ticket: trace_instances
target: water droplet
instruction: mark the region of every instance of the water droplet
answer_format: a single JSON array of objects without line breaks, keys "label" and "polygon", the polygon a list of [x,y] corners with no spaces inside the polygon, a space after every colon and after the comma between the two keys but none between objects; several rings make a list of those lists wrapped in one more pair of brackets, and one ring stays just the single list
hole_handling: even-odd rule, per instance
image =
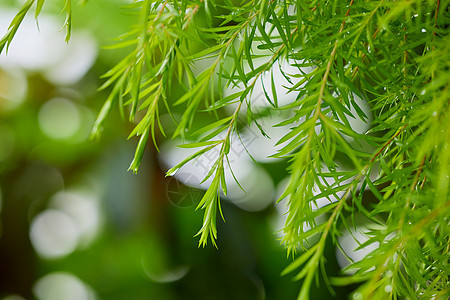
[{"label": "water droplet", "polygon": [[390,293],[392,290],[392,286],[388,284],[389,285],[386,285],[384,290],[386,291],[384,292]]},{"label": "water droplet", "polygon": [[389,278],[391,278],[393,276],[393,272],[390,270],[389,269],[386,273],[386,277]]},{"label": "water droplet", "polygon": [[362,300],[362,294],[360,292],[356,292],[352,295],[352,299],[355,300]]},{"label": "water droplet", "polygon": [[418,14],[414,14],[413,17],[418,17],[419,15]]},{"label": "water droplet", "polygon": [[423,89],[420,93],[420,95],[424,95],[426,93],[426,89]]},{"label": "water droplet", "polygon": [[437,115],[437,111],[434,111],[432,114],[433,117],[436,117]]},{"label": "water droplet", "polygon": [[425,30],[427,29],[423,28],[422,27],[421,32],[425,33],[427,31]]}]

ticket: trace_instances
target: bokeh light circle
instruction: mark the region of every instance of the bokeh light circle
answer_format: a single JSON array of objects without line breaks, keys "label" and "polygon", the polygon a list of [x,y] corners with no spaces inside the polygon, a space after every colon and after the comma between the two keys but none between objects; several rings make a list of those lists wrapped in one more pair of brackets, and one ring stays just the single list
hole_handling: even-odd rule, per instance
[{"label": "bokeh light circle", "polygon": [[38,300],[95,300],[96,298],[95,294],[92,288],[74,275],[66,272],[53,272],[39,279],[35,284],[33,288],[33,292]]},{"label": "bokeh light circle", "polygon": [[80,128],[81,124],[81,118],[80,113],[76,105],[69,100],[64,98],[53,98],[42,106],[39,112],[38,119],[39,125],[43,133],[44,133],[49,137],[55,139],[66,139],[70,138],[76,134]]},{"label": "bokeh light circle", "polygon": [[77,246],[79,235],[79,231],[77,228],[75,223],[69,215],[58,210],[52,209],[48,209],[36,216],[31,224],[30,234],[30,238],[33,246],[39,255],[45,258],[52,259],[59,258],[67,255],[74,251]]}]

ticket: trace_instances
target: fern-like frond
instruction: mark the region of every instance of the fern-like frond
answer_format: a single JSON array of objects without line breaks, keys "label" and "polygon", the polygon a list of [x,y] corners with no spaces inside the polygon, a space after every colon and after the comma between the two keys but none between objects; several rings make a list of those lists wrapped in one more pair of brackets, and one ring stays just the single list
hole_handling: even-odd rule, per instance
[{"label": "fern-like frond", "polygon": [[[183,165],[216,151],[214,163],[203,181],[212,181],[197,208],[204,210],[203,223],[198,233],[200,247],[211,241],[214,246],[218,237],[217,217],[221,212],[221,196],[227,194],[225,171],[234,135],[238,135],[243,127],[254,123],[266,138],[265,129],[259,122],[261,116],[283,111],[290,117],[275,126],[287,128],[287,133],[277,142],[278,152],[272,155],[288,162],[289,182],[279,201],[287,203],[289,207],[281,241],[295,258],[282,274],[296,273],[295,279],[303,280],[298,299],[308,299],[311,284],[322,274],[329,289],[334,285],[359,284],[354,293],[354,299],[443,298],[448,297],[448,271],[450,188],[450,97],[449,88],[450,74],[449,1],[390,1],[386,0],[356,1],[303,1],[255,0],[246,2],[205,0],[161,1],[140,0],[127,5],[126,9],[136,16],[136,25],[109,47],[130,49],[128,54],[102,77],[105,81],[101,88],[110,90],[92,130],[92,137],[98,137],[113,106],[117,103],[122,116],[135,124],[129,137],[140,136],[130,170],[137,172],[150,136],[157,150],[160,132],[165,137],[159,114],[168,112],[174,122],[173,136],[194,141],[180,146],[199,150],[169,170],[166,175],[174,175]],[[331,243],[341,250],[339,238],[344,232],[354,232],[356,214],[364,216],[368,223],[364,241],[355,240],[361,250],[370,246],[376,248],[359,261],[351,261],[340,277],[327,278],[324,248]],[[36,2],[36,18],[41,11],[45,0],[28,0],[11,23],[7,33],[0,41],[0,51],[7,49],[25,16]],[[64,0],[66,39],[71,37],[71,0]],[[260,85],[265,107],[262,113],[252,95]],[[199,114],[209,114],[211,122],[199,129],[194,126]],[[275,79],[276,71],[287,81],[280,86]],[[287,103],[280,100],[285,92],[293,99]]]}]

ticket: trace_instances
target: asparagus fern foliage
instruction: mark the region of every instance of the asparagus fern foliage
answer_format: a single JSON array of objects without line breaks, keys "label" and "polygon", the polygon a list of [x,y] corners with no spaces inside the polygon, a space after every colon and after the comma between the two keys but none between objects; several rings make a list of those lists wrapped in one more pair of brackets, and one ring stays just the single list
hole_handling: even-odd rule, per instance
[{"label": "asparagus fern foliage", "polygon": [[[272,76],[270,88],[263,85],[269,113],[284,111],[290,116],[278,126],[289,127],[289,132],[279,140],[280,149],[272,156],[289,160],[290,180],[280,200],[289,206],[282,242],[294,259],[282,274],[296,273],[295,278],[303,281],[298,299],[308,299],[311,284],[322,274],[328,286],[358,283],[354,299],[446,299],[449,295],[448,253],[449,249],[450,118],[449,91],[450,68],[449,1],[385,1],[300,1],[262,0],[258,1],[206,0],[159,1],[139,0],[127,5],[126,9],[137,15],[136,24],[110,48],[129,48],[129,54],[105,75],[105,82],[101,89],[111,89],[92,131],[92,136],[98,136],[111,109],[117,103],[122,115],[129,114],[129,120],[136,124],[130,135],[140,138],[130,170],[137,171],[150,135],[157,148],[157,134],[165,135],[160,116],[161,109],[171,114],[176,126],[173,137],[198,137],[195,142],[180,146],[200,149],[166,173],[172,175],[185,164],[213,150],[220,150],[217,159],[204,180],[213,178],[198,207],[204,211],[203,225],[198,233],[201,247],[217,239],[216,219],[220,211],[220,194],[227,194],[225,175],[233,134],[240,134],[238,123],[256,123],[264,135],[251,95],[264,74],[273,73],[275,66],[289,65],[298,71],[289,74],[279,68],[290,86],[276,86]],[[360,261],[352,261],[339,278],[328,278],[325,273],[324,249],[329,240],[340,249],[339,238],[343,231],[352,232],[356,226],[354,219],[357,214],[363,215],[373,226],[365,232],[367,239],[358,247],[377,246]],[[43,8],[44,0],[28,0],[19,11],[0,43],[0,52],[9,46],[22,20],[35,4],[36,19]],[[193,133],[193,122],[197,115],[207,112],[217,119],[201,130]],[[71,37],[71,0],[64,0],[66,39]],[[213,62],[198,74],[194,73],[194,63],[207,59]],[[359,132],[350,124],[356,118],[368,124],[368,131]],[[295,95],[290,103],[280,105],[279,96],[286,92]],[[359,99],[370,107],[370,117],[362,108]],[[182,87],[183,93],[177,96],[171,91],[175,87]],[[181,119],[171,112],[174,108],[183,111]],[[224,89],[232,90],[232,94],[224,95]],[[368,192],[377,200],[367,200]],[[235,108],[230,115],[227,106]]]}]

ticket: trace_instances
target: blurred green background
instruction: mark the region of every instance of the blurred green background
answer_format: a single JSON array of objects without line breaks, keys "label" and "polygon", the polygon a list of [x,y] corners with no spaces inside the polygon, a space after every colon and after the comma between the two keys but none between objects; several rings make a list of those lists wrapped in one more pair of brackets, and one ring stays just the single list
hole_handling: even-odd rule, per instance
[{"label": "blurred green background", "polygon": [[[152,144],[147,147],[145,157],[137,176],[127,171],[137,139],[126,140],[132,126],[121,119],[117,108],[113,109],[100,141],[89,141],[89,131],[108,91],[96,92],[102,81],[98,78],[118,62],[126,50],[104,50],[99,46],[112,44],[114,39],[131,27],[134,19],[118,8],[127,2],[116,0],[91,0],[84,8],[74,4],[74,33],[69,45],[64,44],[63,18],[60,14],[60,1],[46,1],[38,26],[31,15],[26,18],[6,56],[0,57],[0,298],[9,300],[30,299],[56,300],[109,299],[295,299],[301,285],[289,276],[281,277],[280,273],[291,261],[278,241],[284,213],[275,204],[277,193],[286,174],[284,161],[263,161],[247,170],[245,174],[255,174],[256,167],[263,181],[253,183],[246,195],[223,201],[223,211],[226,221],[218,223],[219,236],[218,247],[197,248],[198,239],[193,237],[201,226],[203,212],[194,210],[203,193],[200,186],[184,185],[190,178],[167,178],[163,175],[172,156],[179,160],[178,154],[163,155],[174,152],[171,142],[163,147],[164,153],[158,154]],[[3,1],[0,5],[0,32],[2,36],[23,1]],[[327,273],[336,276],[338,268],[334,247],[328,247]],[[323,283],[311,292],[312,299],[327,299],[332,297]],[[337,289],[337,299],[347,299],[349,289]],[[239,197],[252,198],[250,202],[240,201]],[[196,176],[188,172],[183,176]],[[260,182],[268,182],[264,188]]]}]

